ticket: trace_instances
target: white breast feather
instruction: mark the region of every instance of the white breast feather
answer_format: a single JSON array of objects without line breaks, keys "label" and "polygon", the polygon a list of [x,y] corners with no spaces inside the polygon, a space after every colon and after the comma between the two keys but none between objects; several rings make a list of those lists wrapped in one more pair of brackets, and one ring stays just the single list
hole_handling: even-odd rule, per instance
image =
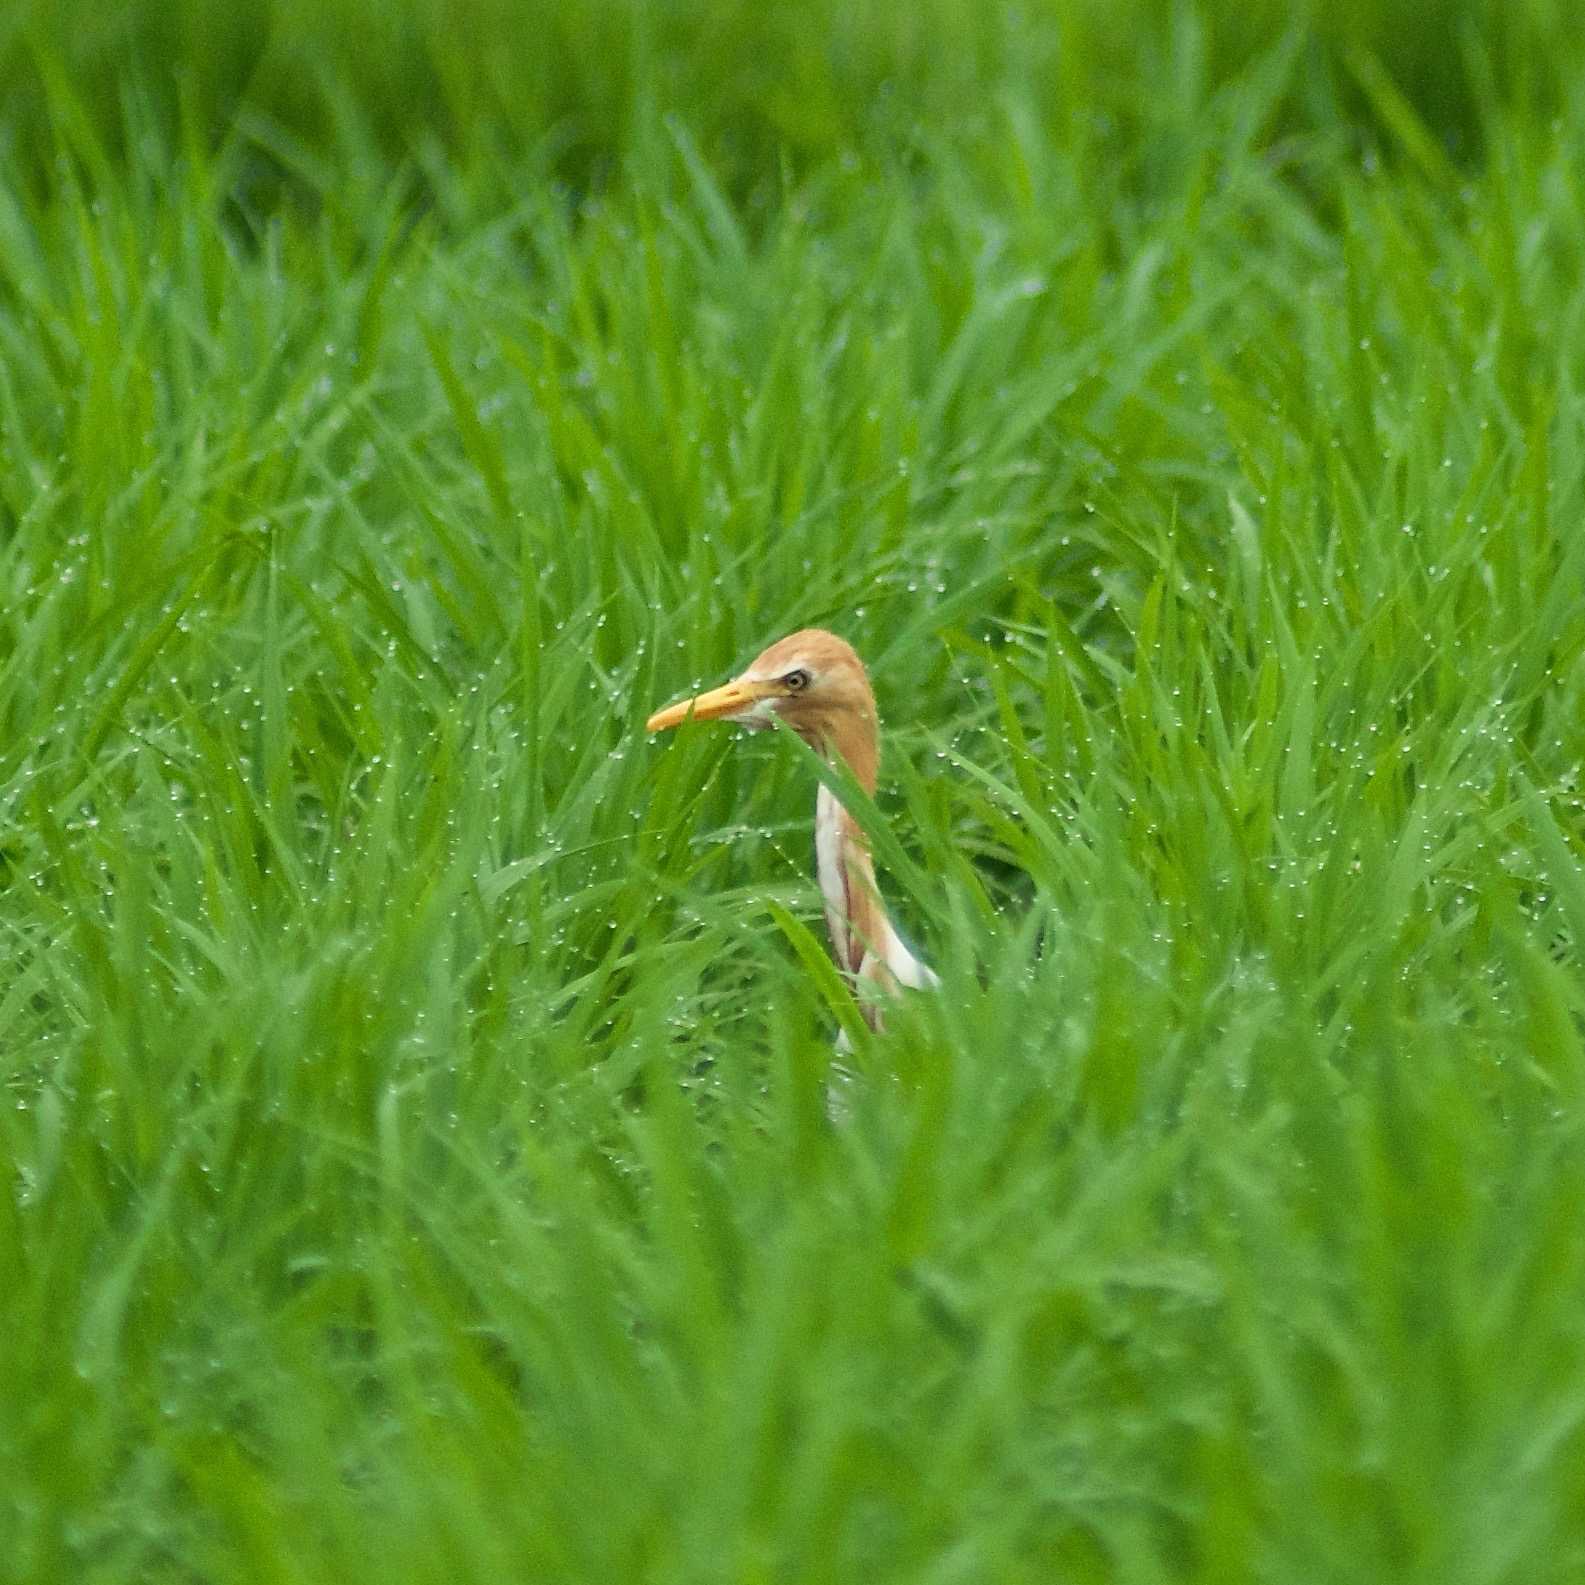
[{"label": "white breast feather", "polygon": [[829,932],[840,966],[846,971],[851,965],[851,945],[846,886],[842,860],[841,805],[823,783],[818,790],[815,826],[817,877],[823,899]]},{"label": "white breast feather", "polygon": [[[852,962],[852,935],[843,852],[840,802],[823,784],[818,791],[815,827],[817,871],[828,927],[839,964],[847,972]],[[939,984],[938,976],[912,953],[898,935],[883,909],[877,922],[883,939],[866,943],[857,978],[862,981],[874,979],[877,965],[883,964],[900,986],[913,989],[933,988]]]}]

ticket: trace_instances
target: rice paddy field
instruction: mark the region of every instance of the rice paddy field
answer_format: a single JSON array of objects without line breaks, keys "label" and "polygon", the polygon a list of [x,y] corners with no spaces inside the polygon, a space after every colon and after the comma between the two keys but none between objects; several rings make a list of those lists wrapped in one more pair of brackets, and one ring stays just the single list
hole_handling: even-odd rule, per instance
[{"label": "rice paddy field", "polygon": [[[702,0],[15,3],[0,30],[0,1579],[88,1585],[1171,1583],[1541,1585],[1585,1579],[1585,291],[1585,32],[1563,0],[1196,4],[1188,0],[822,0],[771,8]],[[871,664],[888,746],[869,826],[897,920],[943,979],[857,1043],[839,1107],[827,1089],[846,993],[824,957],[810,841],[816,772],[794,739],[698,725],[649,741],[644,717],[804,624],[837,629]]]}]

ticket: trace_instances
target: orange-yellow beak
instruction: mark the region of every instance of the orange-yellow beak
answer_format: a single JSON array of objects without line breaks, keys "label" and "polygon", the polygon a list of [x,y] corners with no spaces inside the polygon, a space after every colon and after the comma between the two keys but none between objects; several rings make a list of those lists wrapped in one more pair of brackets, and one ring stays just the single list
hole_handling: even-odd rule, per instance
[{"label": "orange-yellow beak", "polygon": [[775,695],[779,691],[774,684],[735,679],[717,688],[674,704],[651,715],[646,724],[646,731],[656,732],[672,728],[689,719],[701,721],[731,717],[750,709],[762,699]]}]

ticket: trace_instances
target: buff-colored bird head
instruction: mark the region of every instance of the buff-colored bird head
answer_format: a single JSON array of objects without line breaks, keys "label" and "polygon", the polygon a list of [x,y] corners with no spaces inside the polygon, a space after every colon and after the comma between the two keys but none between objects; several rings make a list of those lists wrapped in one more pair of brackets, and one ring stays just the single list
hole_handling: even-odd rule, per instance
[{"label": "buff-colored bird head", "polygon": [[874,697],[865,669],[851,646],[831,632],[807,628],[783,638],[764,650],[739,676],[717,688],[658,711],[647,722],[648,732],[667,730],[687,720],[727,720],[751,728],[766,728],[778,717],[820,753],[842,757],[866,791],[874,792],[878,760],[878,727]]}]

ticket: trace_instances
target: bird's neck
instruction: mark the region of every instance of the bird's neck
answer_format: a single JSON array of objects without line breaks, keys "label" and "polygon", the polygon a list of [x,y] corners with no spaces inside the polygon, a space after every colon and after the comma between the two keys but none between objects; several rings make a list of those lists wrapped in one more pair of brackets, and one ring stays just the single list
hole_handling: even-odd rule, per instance
[{"label": "bird's neck", "polygon": [[832,722],[821,735],[819,747],[828,759],[845,763],[859,784],[869,796],[874,797],[878,780],[879,746],[877,729],[873,714],[847,713]]},{"label": "bird's neck", "polygon": [[[892,993],[900,986],[918,988],[939,983],[929,967],[916,959],[894,930],[878,892],[872,857],[863,830],[829,787],[822,784],[817,797],[816,842],[818,873],[834,954],[840,967],[856,987]],[[821,746],[829,758],[842,758],[869,795],[875,794],[879,744],[872,715],[836,741],[823,740]],[[874,1029],[881,1028],[881,1005],[861,988],[864,1016]]]},{"label": "bird's neck", "polygon": [[822,785],[818,791],[815,822],[817,871],[832,948],[840,968],[851,977],[858,974],[867,953],[888,939],[889,925],[876,888],[872,858],[863,831],[830,788]]},{"label": "bird's neck", "polygon": [[[816,801],[816,840],[818,873],[833,950],[840,966],[851,976],[858,977],[867,953],[883,955],[893,934],[877,889],[869,845],[862,828],[831,789],[822,785]],[[874,797],[878,778],[878,736],[873,711],[839,716],[822,736],[819,747],[827,759],[844,764],[867,795]]]}]

